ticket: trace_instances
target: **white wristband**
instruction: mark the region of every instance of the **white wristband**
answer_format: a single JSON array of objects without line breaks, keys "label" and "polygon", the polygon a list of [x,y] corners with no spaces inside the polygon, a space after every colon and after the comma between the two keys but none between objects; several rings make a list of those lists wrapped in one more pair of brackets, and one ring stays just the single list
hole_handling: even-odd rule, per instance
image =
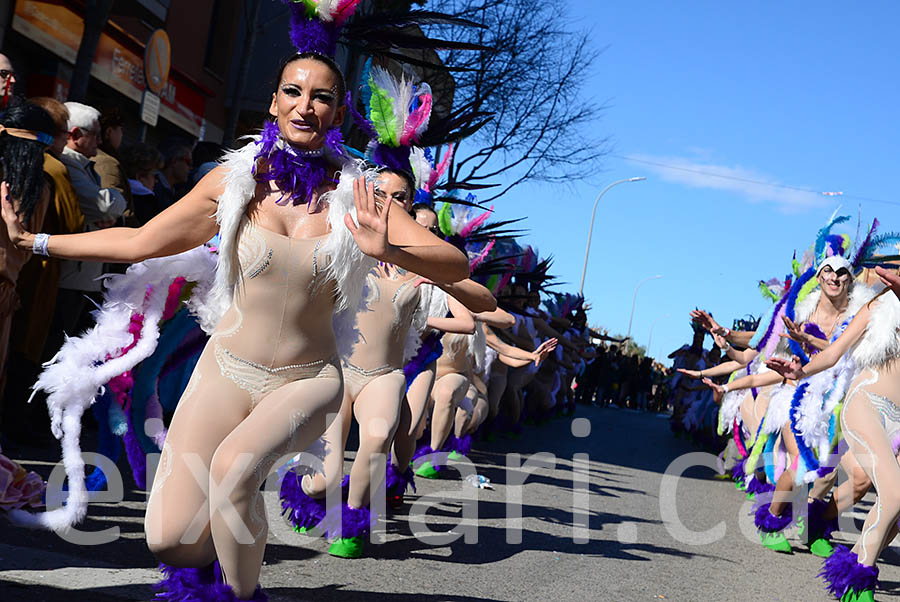
[{"label": "white wristband", "polygon": [[37,233],[34,237],[32,248],[33,255],[49,256],[48,247],[50,235],[43,233]]},{"label": "white wristband", "polygon": [[726,394],[729,392],[729,388],[727,384],[723,384],[722,387],[724,391]]}]

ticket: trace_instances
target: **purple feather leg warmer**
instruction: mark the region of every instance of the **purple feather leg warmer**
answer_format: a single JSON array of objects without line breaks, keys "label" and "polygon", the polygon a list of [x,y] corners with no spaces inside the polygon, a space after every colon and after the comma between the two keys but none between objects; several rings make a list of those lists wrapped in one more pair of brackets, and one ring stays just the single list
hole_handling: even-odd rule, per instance
[{"label": "purple feather leg warmer", "polygon": [[755,524],[760,532],[773,533],[782,531],[792,523],[793,518],[790,506],[786,507],[782,515],[776,516],[770,513],[770,503],[764,503],[757,508],[755,514]]},{"label": "purple feather leg warmer", "polygon": [[202,568],[178,568],[160,564],[159,569],[163,574],[163,580],[153,587],[159,591],[153,600],[164,602],[267,602],[268,598],[259,585],[251,598],[243,600],[236,597],[231,587],[225,583],[219,563],[217,562]]},{"label": "purple feather leg warmer", "polygon": [[280,490],[282,512],[295,527],[311,529],[320,523],[325,515],[325,499],[313,499],[303,491],[301,484],[301,476],[291,469],[283,478]]},{"label": "purple feather leg warmer", "polygon": [[859,564],[857,555],[843,545],[836,545],[832,555],[824,561],[823,568],[818,575],[826,582],[828,591],[837,598],[841,598],[848,590],[853,589],[856,593],[865,590],[874,590],[877,585],[878,571],[877,567]]}]

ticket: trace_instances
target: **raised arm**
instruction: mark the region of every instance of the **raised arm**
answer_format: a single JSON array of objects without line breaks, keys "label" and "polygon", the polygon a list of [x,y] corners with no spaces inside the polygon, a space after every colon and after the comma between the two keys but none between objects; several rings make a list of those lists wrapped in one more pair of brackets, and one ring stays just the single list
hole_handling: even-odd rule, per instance
[{"label": "raised arm", "polygon": [[824,350],[813,356],[806,365],[801,366],[799,362],[778,358],[774,358],[767,361],[767,366],[785,377],[797,380],[808,377],[828,369],[835,365],[845,353],[849,351],[852,347],[863,335],[868,325],[871,311],[867,304],[856,315],[841,336]]},{"label": "raised arm", "polygon": [[533,352],[509,345],[500,340],[490,327],[485,327],[486,342],[488,346],[503,355],[521,360],[525,360],[539,364],[549,352],[555,349],[556,345],[556,339],[550,339],[545,341]]},{"label": "raised arm", "polygon": [[501,329],[508,329],[515,325],[515,318],[509,313],[499,307],[492,311],[476,313],[475,319],[491,327]]},{"label": "raised arm", "polygon": [[469,310],[453,297],[448,297],[448,307],[452,317],[429,317],[426,322],[428,327],[445,332],[463,334],[474,334],[476,326],[473,318]]},{"label": "raised arm", "polygon": [[715,377],[727,375],[747,365],[734,361],[729,361],[717,365],[712,368],[701,370],[691,370],[680,368],[676,371],[695,379],[706,377]]},{"label": "raised arm", "polygon": [[468,258],[451,244],[439,238],[414,221],[412,217],[402,210],[392,211],[393,202],[382,203],[376,200],[373,182],[367,182],[362,176],[353,182],[358,225],[348,213],[345,217],[345,223],[362,251],[372,257],[401,267],[438,283],[452,283],[469,278],[469,267]]},{"label": "raised arm", "polygon": [[776,372],[772,371],[761,374],[755,374],[742,377],[734,380],[726,385],[720,385],[715,383],[708,378],[703,378],[703,383],[712,388],[722,392],[726,392],[756,388],[778,384],[784,382],[784,377]]},{"label": "raised arm", "polygon": [[[216,200],[221,193],[223,168],[216,168],[200,181],[190,193],[139,228],[110,228],[84,233],[50,236],[47,250],[51,256],[66,259],[93,261],[134,263],[150,258],[176,254],[193,248],[209,240],[218,231],[214,216],[216,209]],[[8,187],[3,183],[2,195],[2,215],[11,241],[20,249],[32,251],[35,234],[25,230],[19,221],[8,198]]]},{"label": "raised arm", "polygon": [[489,312],[497,308],[496,300],[489,290],[482,285],[468,278],[459,282],[447,283],[437,283],[425,278],[422,278],[416,282],[415,286],[428,285],[432,285],[438,287],[449,295],[459,301],[468,309],[474,313]]}]

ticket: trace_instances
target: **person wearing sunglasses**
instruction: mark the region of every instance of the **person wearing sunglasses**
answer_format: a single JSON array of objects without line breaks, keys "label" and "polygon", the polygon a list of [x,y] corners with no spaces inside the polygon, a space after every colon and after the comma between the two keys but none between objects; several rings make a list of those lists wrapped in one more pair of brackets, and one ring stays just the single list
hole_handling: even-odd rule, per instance
[{"label": "person wearing sunglasses", "polygon": [[11,62],[6,55],[0,53],[0,110],[5,110],[12,95],[14,85],[16,82],[16,75]]}]

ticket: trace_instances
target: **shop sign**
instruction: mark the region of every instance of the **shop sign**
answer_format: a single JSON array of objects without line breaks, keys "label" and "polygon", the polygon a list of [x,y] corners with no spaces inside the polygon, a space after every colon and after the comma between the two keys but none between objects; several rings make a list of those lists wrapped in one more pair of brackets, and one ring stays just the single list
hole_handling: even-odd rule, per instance
[{"label": "shop sign", "polygon": [[[15,30],[49,50],[70,64],[74,65],[84,26],[83,19],[69,8],[56,2],[36,0],[17,0],[12,26]],[[144,91],[147,87],[143,58],[104,32],[100,39],[91,74],[98,79],[138,103],[142,103]],[[202,125],[206,98],[173,72],[166,80],[157,94],[160,100],[159,115],[196,137],[199,133]]]}]

